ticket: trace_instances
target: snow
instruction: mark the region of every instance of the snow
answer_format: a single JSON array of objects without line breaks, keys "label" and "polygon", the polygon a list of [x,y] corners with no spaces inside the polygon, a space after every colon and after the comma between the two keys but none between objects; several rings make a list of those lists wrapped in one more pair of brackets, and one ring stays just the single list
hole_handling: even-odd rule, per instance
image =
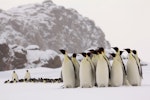
[{"label": "snow", "polygon": [[25,48],[28,50],[39,50],[40,49],[38,45],[30,45]]},{"label": "snow", "polygon": [[2,38],[0,38],[0,44],[7,44],[6,40]]},{"label": "snow", "polygon": [[[47,62],[51,59],[53,59],[57,56],[59,56],[57,52],[54,51],[49,49],[50,50],[41,51],[43,50],[35,50],[33,49],[37,49],[33,47],[37,47],[32,45],[29,49],[28,47],[27,53],[27,57],[26,55],[28,63],[27,63],[26,67],[27,66],[26,68],[32,68],[39,67],[47,63],[49,63]],[[37,63],[38,64],[35,63],[36,61]],[[34,50],[31,50],[32,49]]]},{"label": "snow", "polygon": [[[33,100],[31,99],[38,100],[48,100],[52,99],[59,100],[61,99],[66,100],[78,100],[82,99],[91,100],[91,99],[96,100],[121,100],[149,100],[150,96],[149,94],[150,92],[150,65],[146,66],[143,66],[143,68],[144,78],[142,82],[142,86],[135,87],[129,86],[130,87],[124,86],[118,87],[96,88],[98,87],[88,88],[83,88],[77,87],[79,88],[63,89],[62,86],[64,84],[60,83],[15,83],[9,84],[11,83],[4,84],[4,81],[10,79],[11,79],[11,75],[13,71],[6,71],[0,72],[0,90],[1,100],[11,100],[9,99],[16,100]],[[52,69],[39,67],[40,68],[27,69],[30,71],[32,79],[33,78],[41,78],[39,77],[46,78],[59,78],[60,76],[60,74],[61,68],[56,69]],[[15,70],[19,77],[19,78],[23,78],[25,74],[26,69],[18,69],[20,70]]]}]

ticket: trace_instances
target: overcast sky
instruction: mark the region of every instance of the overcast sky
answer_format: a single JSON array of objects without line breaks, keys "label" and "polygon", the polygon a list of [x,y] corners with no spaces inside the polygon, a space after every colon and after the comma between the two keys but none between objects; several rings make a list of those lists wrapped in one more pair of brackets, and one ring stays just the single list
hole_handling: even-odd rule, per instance
[{"label": "overcast sky", "polygon": [[[129,47],[129,48],[138,50],[139,56],[144,60],[150,62],[150,0],[54,0],[52,1],[58,5],[62,5],[66,7],[67,8],[72,8],[76,9],[79,13],[86,17],[88,17],[93,20],[95,21],[96,25],[100,27],[106,35],[106,39],[111,43],[111,46],[117,46],[122,49],[125,48]],[[0,0],[0,8],[6,10],[16,6],[31,3],[40,3],[44,0]]]}]

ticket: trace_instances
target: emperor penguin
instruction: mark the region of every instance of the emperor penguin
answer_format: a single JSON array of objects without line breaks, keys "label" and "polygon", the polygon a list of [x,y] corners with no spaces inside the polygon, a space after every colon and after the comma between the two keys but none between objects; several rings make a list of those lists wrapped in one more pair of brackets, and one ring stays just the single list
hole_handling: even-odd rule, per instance
[{"label": "emperor penguin", "polygon": [[94,87],[96,84],[96,65],[95,67],[91,59],[91,53],[89,51],[87,54],[88,61],[90,62],[92,69],[92,73],[93,85]]},{"label": "emperor penguin", "polygon": [[29,81],[31,77],[30,73],[27,69],[26,72],[26,73],[24,77],[25,81]]},{"label": "emperor penguin", "polygon": [[107,87],[109,83],[109,75],[110,77],[109,72],[110,74],[109,69],[109,65],[108,65],[106,60],[103,55],[101,50],[98,51],[98,56],[99,56],[96,68],[96,82],[98,87]]},{"label": "emperor penguin", "polygon": [[143,73],[142,68],[140,64],[140,59],[139,58],[136,50],[132,50],[133,54],[134,54],[134,58],[135,58],[140,71],[140,74],[142,80],[143,78]]},{"label": "emperor penguin", "polygon": [[[102,54],[107,63],[109,70],[110,73],[111,67],[111,65],[106,55],[106,53],[103,47],[101,47],[100,49],[99,47],[99,52],[100,50]],[[108,77],[111,78],[111,76]],[[111,74],[109,74],[109,75],[110,75]]]},{"label": "emperor penguin", "polygon": [[78,54],[74,53],[73,54],[71,59],[73,64],[75,68],[75,74],[76,78],[75,82],[75,86],[78,87],[80,86],[80,82],[79,75],[79,70],[80,66],[78,60],[77,62],[76,55]]},{"label": "emperor penguin", "polygon": [[14,80],[18,82],[18,76],[16,72],[14,71],[13,70],[12,77],[13,82]]},{"label": "emperor penguin", "polygon": [[132,86],[140,86],[141,84],[141,76],[140,73],[141,75],[140,69],[136,60],[132,53],[133,52],[129,49],[125,49],[128,53],[127,69],[127,78],[129,82]]},{"label": "emperor penguin", "polygon": [[92,54],[93,55],[91,60],[92,60],[93,65],[96,67],[97,65],[98,58],[98,54],[96,50],[90,49],[92,50],[89,50]]},{"label": "emperor penguin", "polygon": [[113,47],[113,48],[116,52],[116,56],[117,54],[119,58],[117,59],[121,59],[120,60],[122,64],[123,74],[123,85],[130,86],[130,84],[127,78],[127,73],[126,66],[125,66],[121,57],[121,55],[123,52],[118,49],[120,48],[116,47]]},{"label": "emperor penguin", "polygon": [[90,62],[87,54],[85,53],[81,53],[83,56],[83,58],[81,62],[80,63],[80,69],[79,73],[80,81],[80,87],[83,88],[89,88],[93,87],[93,74],[92,69],[93,71],[92,67],[91,62]]},{"label": "emperor penguin", "polygon": [[60,52],[64,55],[64,59],[62,63],[62,76],[63,80],[64,88],[74,88],[75,86],[75,77],[76,79],[75,74],[75,67],[74,67],[72,62],[70,58],[68,56],[67,52],[65,50],[61,49]]},{"label": "emperor penguin", "polygon": [[112,53],[114,54],[110,54],[113,56],[113,60],[111,72],[111,86],[114,87],[118,87],[123,85],[123,74],[122,63],[120,59],[119,55]]}]

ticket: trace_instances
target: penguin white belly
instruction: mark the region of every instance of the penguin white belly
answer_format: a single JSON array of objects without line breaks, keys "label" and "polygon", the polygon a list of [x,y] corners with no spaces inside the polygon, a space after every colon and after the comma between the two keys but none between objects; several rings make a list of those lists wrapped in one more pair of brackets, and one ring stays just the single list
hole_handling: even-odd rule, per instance
[{"label": "penguin white belly", "polygon": [[80,70],[79,74],[80,78],[80,86],[83,88],[88,88],[92,87],[93,82],[91,81],[93,80],[92,77],[92,69],[90,63],[88,61],[84,61],[82,62],[81,62],[80,66]]},{"label": "penguin white belly", "polygon": [[123,72],[121,63],[115,61],[114,63],[113,61],[111,72],[111,86],[117,87],[122,85],[123,83]]},{"label": "penguin white belly", "polygon": [[129,61],[127,63],[127,78],[130,84],[134,86],[137,86],[141,85],[141,78],[139,74],[138,67],[136,64],[136,62],[132,61],[133,62]]},{"label": "penguin white belly", "polygon": [[75,87],[75,78],[74,69],[71,61],[67,61],[69,62],[63,62],[62,66],[62,70],[63,82],[65,88],[71,88]]},{"label": "penguin white belly", "polygon": [[12,78],[12,80],[14,80],[18,81],[18,75],[15,73],[13,73]]},{"label": "penguin white belly", "polygon": [[26,73],[25,77],[24,78],[28,80],[31,78],[30,75],[30,73]]},{"label": "penguin white belly", "polygon": [[109,82],[109,75],[107,63],[104,61],[102,62],[98,61],[96,71],[96,82],[99,88],[100,87],[107,87]]}]

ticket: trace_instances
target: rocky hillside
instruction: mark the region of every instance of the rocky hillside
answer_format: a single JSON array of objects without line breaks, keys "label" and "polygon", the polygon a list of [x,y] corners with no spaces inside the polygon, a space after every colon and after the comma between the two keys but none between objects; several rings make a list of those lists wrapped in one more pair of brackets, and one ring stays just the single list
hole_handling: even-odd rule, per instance
[{"label": "rocky hillside", "polygon": [[0,71],[9,70],[24,68],[42,67],[55,68],[61,67],[61,60],[59,56],[60,55],[55,52],[55,51],[48,49],[50,50],[44,50],[46,51],[40,50],[40,48],[39,47],[34,45],[30,45],[26,48],[22,47],[23,46],[13,45],[8,45],[6,41],[2,39],[0,39]]},{"label": "rocky hillside", "polygon": [[52,1],[48,0],[46,1],[45,1],[41,4],[33,4],[25,5],[10,9],[9,11],[0,10],[0,37],[4,39],[10,44],[14,44],[21,45],[25,47],[32,44],[37,45],[43,50],[50,49],[57,51],[57,53],[60,48],[66,49],[70,52],[79,52],[87,49],[90,47],[101,46],[107,48],[111,47],[110,46],[109,42],[105,39],[105,35],[101,29],[95,25],[95,23],[91,20],[86,17],[84,17],[77,12],[76,10],[72,9],[66,9],[65,7],[56,5]]}]

